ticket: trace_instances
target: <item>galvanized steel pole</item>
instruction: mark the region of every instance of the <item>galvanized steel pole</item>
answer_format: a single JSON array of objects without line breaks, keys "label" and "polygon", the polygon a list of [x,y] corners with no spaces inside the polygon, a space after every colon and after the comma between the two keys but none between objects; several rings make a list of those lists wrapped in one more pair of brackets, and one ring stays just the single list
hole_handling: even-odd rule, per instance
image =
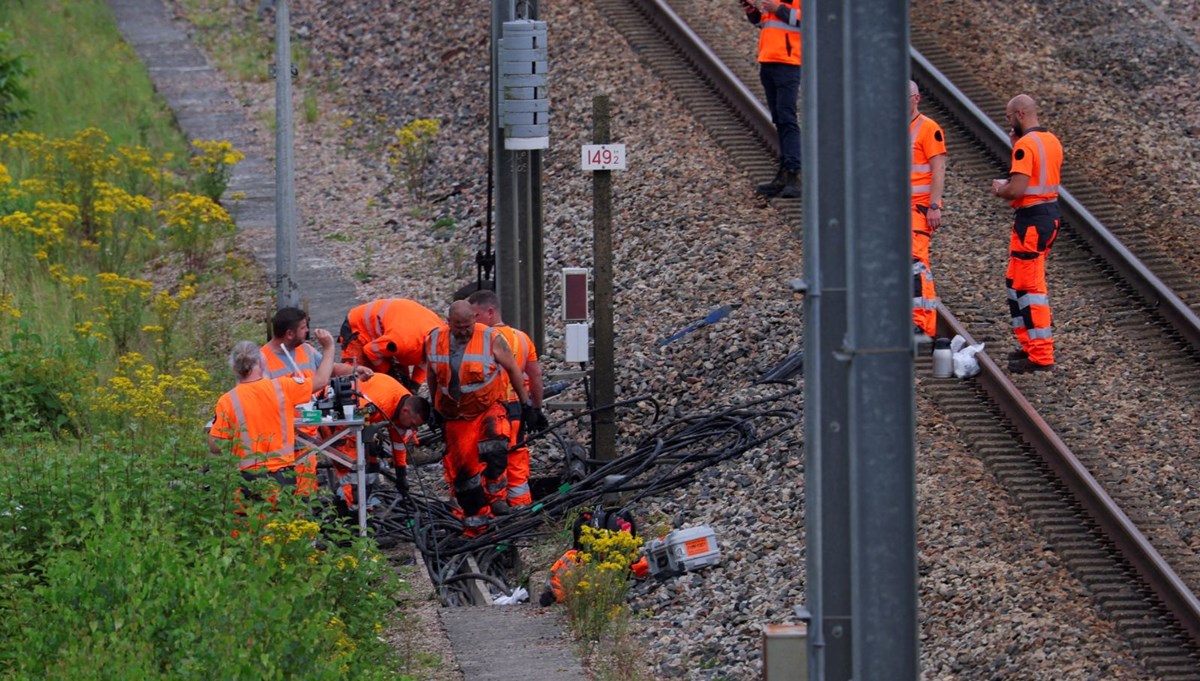
[{"label": "galvanized steel pole", "polygon": [[848,403],[849,365],[841,354],[847,329],[846,218],[847,193],[844,49],[845,8],[841,2],[823,3],[818,12],[805,2],[803,18],[804,247],[806,291],[805,300],[805,483],[807,568],[806,599],[811,618],[809,629],[809,678],[844,681],[852,678],[851,654],[852,650],[849,443],[850,424]]},{"label": "galvanized steel pole", "polygon": [[290,23],[287,0],[278,0],[276,7],[276,53],[275,58],[276,102],[276,190],[275,194],[276,210],[276,308],[299,306],[299,288],[296,282],[296,202],[294,177],[292,124],[290,38]]},{"label": "galvanized steel pole", "polygon": [[857,681],[915,681],[919,676],[916,539],[913,350],[909,168],[912,150],[908,135],[909,3],[905,0],[858,0],[846,3],[846,102],[848,179],[847,248],[849,277],[847,355],[850,359],[850,467],[853,617],[853,678]]}]

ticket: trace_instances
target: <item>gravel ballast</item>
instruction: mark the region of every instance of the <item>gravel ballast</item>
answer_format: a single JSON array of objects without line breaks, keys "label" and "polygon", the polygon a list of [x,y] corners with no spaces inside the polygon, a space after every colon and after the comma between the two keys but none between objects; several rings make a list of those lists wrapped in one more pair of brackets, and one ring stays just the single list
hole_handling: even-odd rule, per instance
[{"label": "gravel ballast", "polygon": [[[629,171],[614,174],[617,356],[620,398],[651,393],[665,406],[691,412],[766,395],[752,380],[801,346],[801,303],[786,283],[801,274],[802,253],[789,225],[749,190],[755,179],[742,174],[589,3],[542,2],[550,30],[553,124],[544,177],[548,329],[544,354],[550,368],[562,368],[557,279],[559,268],[591,265],[590,178],[578,169],[578,145],[590,142],[591,97],[604,91],[612,97],[614,139],[628,147]],[[293,18],[314,54],[314,75],[338,84],[316,123],[297,125],[297,188],[304,237],[357,278],[361,300],[401,294],[441,311],[451,292],[474,278],[473,258],[483,239],[487,185],[487,12],[450,12],[427,0],[404,3],[291,1]],[[918,396],[918,524],[923,678],[1148,679],[1110,622],[1097,615],[1087,594],[931,402]],[[1068,144],[1069,161],[1088,168],[1148,220],[1146,232],[1188,264],[1200,253],[1185,226],[1196,226],[1196,92],[1182,87],[1198,56],[1163,44],[1123,81],[1113,62],[1150,38],[1147,31],[1105,41],[1099,18],[1136,9],[1137,3],[1062,3],[1029,16],[1000,4],[928,1],[914,4],[914,32],[938,23],[962,60],[974,59],[1002,93],[1030,90],[1047,103],[1047,122]],[[803,433],[797,432],[709,470],[696,481],[638,510],[678,527],[708,524],[716,530],[724,558],[722,565],[634,591],[635,626],[653,678],[754,679],[761,673],[761,625],[793,621],[792,608],[804,601]],[[1121,359],[1096,346],[1127,343],[1101,323],[1106,310],[1078,284],[1056,281],[1051,269],[1051,299],[1078,301],[1055,309],[1063,359],[1052,385],[1027,381],[1037,401],[1072,399],[1111,416],[1071,435],[1084,445],[1109,450],[1128,481],[1174,500],[1166,506],[1186,545],[1200,540],[1192,527],[1200,478],[1185,453],[1197,439],[1194,396],[1138,391],[1138,411],[1160,415],[1158,423],[1131,416],[1122,384],[1170,385],[1134,347]],[[934,268],[943,297],[996,307],[996,325],[981,334],[1006,339],[1002,293],[1007,210],[955,169],[951,158],[947,197],[954,210],[934,244]],[[392,131],[417,118],[440,118],[442,126],[426,194],[438,200],[425,206],[410,199],[383,156]],[[745,48],[752,61],[754,33],[733,2],[691,0],[686,7]],[[1052,52],[1001,31],[1034,26],[1089,32],[1090,40],[1067,41]],[[659,350],[656,342],[728,302],[741,304],[729,318]],[[252,111],[271,111],[271,84],[238,85],[239,96]],[[1175,23],[1195,36],[1197,12],[1171,6]],[[1133,143],[1150,151],[1125,161],[1120,149]],[[445,217],[455,222],[452,235],[433,225]],[[265,148],[272,148],[270,130],[259,130]],[[1086,19],[1071,30],[1068,15]],[[1119,145],[1112,130],[1128,130]]]}]

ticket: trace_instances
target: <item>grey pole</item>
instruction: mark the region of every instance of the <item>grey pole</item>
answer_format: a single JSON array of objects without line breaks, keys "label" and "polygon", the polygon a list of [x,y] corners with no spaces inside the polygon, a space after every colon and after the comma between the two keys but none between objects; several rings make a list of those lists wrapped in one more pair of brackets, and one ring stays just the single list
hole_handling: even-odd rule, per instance
[{"label": "grey pole", "polygon": [[852,678],[851,658],[852,636],[850,565],[850,513],[848,384],[850,367],[841,355],[847,327],[846,224],[846,131],[843,106],[845,85],[843,32],[845,13],[843,2],[822,3],[818,12],[805,2],[803,18],[804,251],[807,292],[805,299],[805,481],[807,566],[806,601],[810,613],[808,678],[844,681]]},{"label": "grey pole", "polygon": [[491,119],[491,133],[494,152],[493,157],[496,265],[495,270],[496,289],[504,314],[516,324],[520,324],[519,284],[519,252],[517,237],[513,189],[513,153],[504,149],[504,137],[499,110],[499,103],[502,96],[500,81],[499,55],[503,24],[516,16],[512,0],[493,0],[491,23],[491,78],[492,84]]},{"label": "grey pole", "polygon": [[292,103],[290,45],[290,23],[287,0],[279,0],[276,4],[276,53],[275,57],[276,103],[276,283],[276,308],[299,306],[299,290],[296,280],[296,202],[294,180],[292,128]]},{"label": "grey pole", "polygon": [[[504,23],[518,18],[514,0],[493,0],[491,28],[492,89],[491,110],[495,188],[496,288],[504,316],[529,335],[539,348],[544,342],[544,283],[542,184],[543,152],[535,150],[509,150],[505,148],[504,135],[499,108],[502,95],[500,80],[500,42]],[[522,19],[537,19],[538,8],[536,0],[524,0]]]},{"label": "grey pole", "polygon": [[904,681],[919,678],[914,441],[913,338],[911,312],[911,260],[909,163],[912,153],[908,136],[909,6],[907,0],[858,0],[844,3],[846,18],[845,110],[848,127],[847,228],[849,287],[848,355],[850,359],[850,469],[853,614],[853,665],[855,681]]},{"label": "grey pole", "polygon": [[[607,405],[615,403],[615,375],[613,309],[613,274],[611,200],[612,170],[595,170],[593,174],[593,251],[594,277],[593,374],[592,379],[593,405]],[[609,461],[616,458],[615,444],[616,432],[613,409],[605,409],[592,414],[592,427],[595,459]],[[593,98],[593,144],[607,144],[611,141],[609,103],[608,95],[598,95]]]}]

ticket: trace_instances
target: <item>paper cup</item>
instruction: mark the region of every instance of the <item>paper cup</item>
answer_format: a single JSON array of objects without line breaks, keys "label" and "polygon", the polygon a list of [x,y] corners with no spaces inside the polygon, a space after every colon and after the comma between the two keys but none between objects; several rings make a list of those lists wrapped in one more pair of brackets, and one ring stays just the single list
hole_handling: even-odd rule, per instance
[{"label": "paper cup", "polygon": [[354,415],[355,409],[354,405],[344,405],[343,409],[345,420],[354,420]]}]

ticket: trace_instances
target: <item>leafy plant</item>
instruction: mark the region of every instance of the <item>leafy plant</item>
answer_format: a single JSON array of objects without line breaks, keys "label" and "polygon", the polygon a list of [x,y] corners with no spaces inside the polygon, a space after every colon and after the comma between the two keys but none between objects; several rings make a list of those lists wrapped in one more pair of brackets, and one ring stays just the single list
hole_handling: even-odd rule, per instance
[{"label": "leafy plant", "polygon": [[185,265],[190,272],[200,272],[204,270],[218,240],[234,231],[234,225],[227,212],[219,205],[206,196],[184,193],[179,193],[170,197],[166,208],[160,211],[160,217],[165,221],[164,234],[169,243],[183,255]]},{"label": "leafy plant", "polygon": [[372,272],[373,246],[369,243],[365,245],[363,263],[354,271],[354,277],[358,282],[366,283],[372,280],[375,276]]},{"label": "leafy plant", "polygon": [[29,92],[23,82],[31,73],[24,55],[13,53],[11,44],[13,37],[7,30],[0,29],[0,131],[13,130],[21,120],[32,115],[32,110],[21,106],[29,101]]},{"label": "leafy plant", "polygon": [[434,142],[440,130],[440,121],[436,119],[416,119],[394,132],[395,139],[387,148],[388,162],[400,172],[405,186],[415,201],[424,200],[427,170],[433,158]]},{"label": "leafy plant", "polygon": [[196,173],[195,184],[198,192],[218,204],[227,187],[234,167],[245,158],[244,154],[233,147],[230,141],[215,141],[198,140],[191,142],[195,152],[189,161]]}]

